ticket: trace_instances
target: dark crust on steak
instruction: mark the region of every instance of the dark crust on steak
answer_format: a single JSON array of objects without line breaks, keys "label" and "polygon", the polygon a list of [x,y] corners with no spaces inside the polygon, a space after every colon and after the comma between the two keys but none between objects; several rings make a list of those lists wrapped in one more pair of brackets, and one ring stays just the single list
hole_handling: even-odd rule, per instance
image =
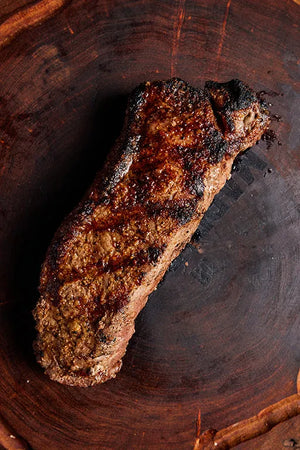
[{"label": "dark crust on steak", "polygon": [[230,174],[232,163],[237,154],[251,146],[262,136],[269,123],[269,116],[264,105],[248,87],[238,79],[223,84],[208,82],[202,91],[177,78],[166,81],[144,83],[135,89],[129,100],[123,131],[111,152],[103,169],[97,176],[91,188],[78,206],[65,220],[57,232],[47,252],[40,279],[40,298],[34,312],[38,334],[35,349],[38,360],[52,379],[68,385],[87,386],[99,383],[115,376],[121,365],[128,341],[134,331],[134,320],[172,261],[190,239],[207,208]]}]

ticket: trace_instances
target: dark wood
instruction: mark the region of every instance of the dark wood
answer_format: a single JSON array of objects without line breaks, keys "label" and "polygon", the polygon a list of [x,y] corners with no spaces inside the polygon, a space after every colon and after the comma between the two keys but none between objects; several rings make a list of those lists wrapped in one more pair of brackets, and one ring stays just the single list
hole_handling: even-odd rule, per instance
[{"label": "dark wood", "polygon": [[[191,449],[195,441],[198,410],[202,411],[202,429],[221,429],[253,415],[267,406],[295,393],[295,380],[299,363],[299,254],[299,102],[297,95],[299,52],[299,5],[293,0],[165,1],[48,1],[54,10],[45,9],[46,2],[16,1],[0,0],[0,259],[0,369],[0,411],[4,418],[33,449],[130,448]],[[272,103],[271,110],[282,118],[272,124],[281,144],[275,141],[269,150],[263,141],[242,158],[230,181],[211,207],[194,240],[173,265],[137,320],[136,333],[130,343],[122,370],[116,379],[94,388],[81,389],[62,386],[47,379],[35,361],[32,350],[34,334],[31,310],[36,302],[39,271],[49,241],[64,215],[72,209],[84,192],[120,130],[128,93],[141,81],[167,78],[175,74],[200,87],[206,79],[224,81],[238,76],[259,91],[267,91],[266,100]],[[285,439],[299,439],[300,416],[276,427],[269,434],[244,444],[239,448],[282,448]],[[35,22],[29,8],[34,7],[39,19]],[[12,26],[15,17],[19,27]]]},{"label": "dark wood", "polygon": [[26,442],[21,438],[18,435],[8,422],[1,416],[0,417],[0,443],[4,448],[8,448],[10,450],[27,450],[28,446]]}]

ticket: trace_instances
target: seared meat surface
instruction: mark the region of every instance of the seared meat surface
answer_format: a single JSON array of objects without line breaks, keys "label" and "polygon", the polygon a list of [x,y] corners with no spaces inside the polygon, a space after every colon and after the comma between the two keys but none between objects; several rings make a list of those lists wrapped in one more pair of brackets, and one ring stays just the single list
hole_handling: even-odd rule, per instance
[{"label": "seared meat surface", "polygon": [[118,371],[129,340],[134,332],[134,321],[170,264],[190,239],[211,202],[230,176],[232,164],[236,155],[258,141],[270,123],[266,107],[247,86],[237,80],[222,84],[207,82],[204,90],[195,89],[179,78],[166,81],[146,83],[138,87],[130,97],[123,130],[103,169],[97,176],[90,190],[76,209],[65,220],[57,232],[48,250],[42,269],[40,283],[40,298],[34,312],[38,334],[35,349],[38,360],[52,379],[68,385],[87,386],[103,382],[115,376]]}]

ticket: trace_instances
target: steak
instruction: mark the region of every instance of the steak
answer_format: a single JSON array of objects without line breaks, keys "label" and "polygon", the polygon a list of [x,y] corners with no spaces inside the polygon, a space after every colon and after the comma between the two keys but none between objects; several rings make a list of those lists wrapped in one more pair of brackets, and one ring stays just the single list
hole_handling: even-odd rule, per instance
[{"label": "steak", "polygon": [[40,298],[34,311],[38,335],[34,346],[38,361],[52,379],[64,384],[83,387],[103,382],[115,376],[121,367],[128,342],[134,332],[134,321],[173,260],[190,240],[205,212],[230,175],[232,164],[237,155],[257,142],[269,126],[269,115],[265,105],[245,84],[236,79],[226,83],[206,82],[204,90],[196,89],[177,77],[167,81],[147,82],[137,87],[129,99],[123,130],[110,154],[102,171],[98,173],[89,191],[79,205],[64,221],[56,233],[47,252],[40,279]]}]

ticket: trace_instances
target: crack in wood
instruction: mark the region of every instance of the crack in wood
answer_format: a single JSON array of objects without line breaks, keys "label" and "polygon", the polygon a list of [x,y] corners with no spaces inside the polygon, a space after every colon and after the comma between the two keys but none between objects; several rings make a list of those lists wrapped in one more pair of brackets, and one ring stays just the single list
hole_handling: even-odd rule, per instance
[{"label": "crack in wood", "polygon": [[228,0],[227,3],[223,21],[221,30],[221,34],[217,52],[217,56],[216,60],[217,64],[217,70],[222,51],[223,47],[224,40],[226,32],[226,27],[228,19],[229,12],[232,0]]},{"label": "crack in wood", "polygon": [[172,45],[171,66],[171,77],[175,76],[177,61],[177,55],[180,38],[181,34],[182,26],[184,21],[185,15],[185,6],[186,0],[180,0],[179,3],[178,9],[177,22],[176,27],[174,27],[176,30]]}]

